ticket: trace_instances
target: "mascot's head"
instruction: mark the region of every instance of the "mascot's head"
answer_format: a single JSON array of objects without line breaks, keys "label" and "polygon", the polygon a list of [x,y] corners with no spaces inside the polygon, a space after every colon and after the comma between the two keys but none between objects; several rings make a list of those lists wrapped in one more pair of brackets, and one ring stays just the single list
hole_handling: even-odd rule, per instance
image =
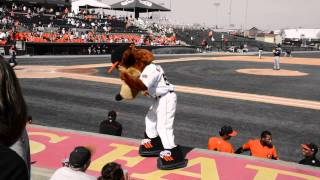
[{"label": "mascot's head", "polygon": [[145,67],[151,63],[154,59],[154,55],[149,50],[145,49],[137,49],[133,46],[130,46],[123,54],[122,59],[119,63],[119,65],[124,67],[126,68],[133,67],[142,72]]},{"label": "mascot's head", "polygon": [[[153,55],[149,50],[143,49],[136,49],[134,45],[130,45],[128,49],[124,51],[123,56],[122,54],[122,59],[113,64],[113,67],[118,66],[118,68],[121,73],[122,74],[126,73],[127,74],[132,78],[133,78],[137,79],[145,68],[148,65],[154,60],[154,56]],[[115,100],[119,101],[123,99],[130,100],[135,98],[141,89],[140,89],[136,87],[131,87],[124,81],[122,81],[121,89],[119,94],[117,94]],[[131,79],[132,83],[136,82]],[[112,67],[110,72],[111,72],[113,68]]]},{"label": "mascot's head", "polygon": [[142,70],[154,60],[154,56],[153,55],[149,50],[143,49],[138,49],[136,48],[134,43],[132,43],[128,46],[120,46],[116,49],[115,49],[111,55],[112,66],[106,71],[110,74],[111,74],[114,69],[119,68],[119,65],[124,68],[127,69],[131,67],[136,69],[141,72],[142,72]]}]

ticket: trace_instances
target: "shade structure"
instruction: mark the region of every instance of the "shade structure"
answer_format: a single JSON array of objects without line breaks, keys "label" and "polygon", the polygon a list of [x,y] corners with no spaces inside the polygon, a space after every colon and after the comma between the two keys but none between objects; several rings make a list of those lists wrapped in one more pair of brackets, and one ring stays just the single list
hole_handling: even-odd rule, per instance
[{"label": "shade structure", "polygon": [[111,5],[111,8],[115,10],[119,10],[135,12],[135,18],[138,18],[140,12],[144,12],[163,11],[170,11],[170,9],[168,9],[162,6],[147,0],[125,0]]},{"label": "shade structure", "polygon": [[101,8],[101,7],[95,5],[91,5],[88,4],[84,5],[78,7],[81,9],[88,9]]},{"label": "shade structure", "polygon": [[108,5],[103,3],[96,0],[80,0],[72,2],[72,9],[74,12],[78,12],[79,10],[79,8],[84,8],[88,9],[97,8],[108,9],[112,8]]}]

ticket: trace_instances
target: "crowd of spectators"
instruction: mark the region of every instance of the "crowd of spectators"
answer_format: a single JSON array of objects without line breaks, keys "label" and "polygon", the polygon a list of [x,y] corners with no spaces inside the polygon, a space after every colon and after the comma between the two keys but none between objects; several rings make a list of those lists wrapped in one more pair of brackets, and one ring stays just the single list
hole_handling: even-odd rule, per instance
[{"label": "crowd of spectators", "polygon": [[156,43],[156,45],[163,44],[176,45],[180,45],[182,44],[181,41],[180,41],[176,39],[176,35],[172,26],[168,24],[160,24],[155,21],[152,20],[152,18],[138,18],[140,19],[135,20],[132,22],[135,26],[146,29],[149,34],[154,37],[155,37],[153,43]]},{"label": "crowd of spectators", "polygon": [[46,43],[89,43],[93,42],[98,43],[134,43],[138,45],[176,45],[176,40],[175,35],[171,33],[170,35],[161,33],[161,31],[157,32],[148,28],[140,28],[134,25],[139,21],[131,16],[121,16],[119,17],[98,12],[91,10],[81,9],[77,14],[71,11],[67,8],[48,8],[43,6],[19,4],[12,3],[11,5],[2,5],[0,17],[0,25],[2,29],[0,32],[0,45],[9,44],[16,40],[22,40],[27,42]]},{"label": "crowd of spectators", "polygon": [[34,32],[36,33],[30,32],[21,32],[15,33],[15,38],[16,40],[20,40],[28,42],[42,42],[67,43],[88,43],[92,42],[99,43],[134,43],[139,44],[141,41],[141,36],[138,34],[99,34],[95,33],[92,31],[79,32],[79,31],[71,31],[66,30],[63,28],[62,30],[56,33],[45,33],[40,31]]}]

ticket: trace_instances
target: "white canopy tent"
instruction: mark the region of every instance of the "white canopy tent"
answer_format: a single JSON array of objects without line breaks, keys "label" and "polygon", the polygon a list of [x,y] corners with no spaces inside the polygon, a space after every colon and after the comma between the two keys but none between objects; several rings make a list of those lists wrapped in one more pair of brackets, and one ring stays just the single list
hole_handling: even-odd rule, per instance
[{"label": "white canopy tent", "polygon": [[104,9],[110,9],[112,8],[108,5],[103,3],[96,0],[78,0],[73,2],[72,3],[72,11],[75,11],[73,12],[78,13],[79,11],[79,7],[97,8]]},{"label": "white canopy tent", "polygon": [[285,29],[283,34],[284,38],[293,39],[320,39],[320,29]]}]

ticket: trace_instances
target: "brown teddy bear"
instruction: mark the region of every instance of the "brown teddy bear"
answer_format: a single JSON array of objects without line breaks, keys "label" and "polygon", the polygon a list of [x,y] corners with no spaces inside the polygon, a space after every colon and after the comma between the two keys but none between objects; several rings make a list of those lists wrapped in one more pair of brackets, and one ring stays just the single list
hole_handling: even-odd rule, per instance
[{"label": "brown teddy bear", "polygon": [[[135,98],[138,95],[139,91],[139,90],[131,88],[124,82],[126,81],[120,80],[122,81],[120,93],[116,96],[116,100],[119,101],[123,99],[126,100],[131,100]],[[139,77],[141,73],[140,71],[133,67],[125,68],[120,66],[119,69],[120,72],[125,72],[131,76],[132,77]]]},{"label": "brown teddy bear", "polygon": [[138,49],[131,45],[123,54],[121,61],[118,62],[118,68],[120,72],[120,77],[123,82],[120,93],[116,96],[116,100],[128,99],[132,99],[141,91],[145,95],[153,99],[153,102],[145,118],[145,123],[146,127],[145,136],[139,148],[139,154],[142,156],[158,156],[157,164],[159,169],[173,169],[185,167],[187,164],[187,160],[185,159],[179,146],[175,144],[174,140],[173,127],[175,115],[177,98],[174,85],[169,82],[161,66],[153,63],[154,57],[150,51],[145,49]]},{"label": "brown teddy bear", "polygon": [[[145,49],[136,49],[135,46],[130,46],[123,54],[121,60],[115,63],[114,62],[114,66],[117,66],[119,71],[120,71],[121,75],[125,74],[128,75],[133,78],[138,78],[140,75],[145,66],[146,65],[150,64],[154,59],[154,58],[153,54],[149,51]],[[131,86],[129,86],[123,79],[122,82],[120,93],[116,96],[116,100],[119,101],[123,99],[126,100],[131,100],[135,98],[142,89],[146,90],[146,87],[143,87],[143,84],[131,84]]]}]

